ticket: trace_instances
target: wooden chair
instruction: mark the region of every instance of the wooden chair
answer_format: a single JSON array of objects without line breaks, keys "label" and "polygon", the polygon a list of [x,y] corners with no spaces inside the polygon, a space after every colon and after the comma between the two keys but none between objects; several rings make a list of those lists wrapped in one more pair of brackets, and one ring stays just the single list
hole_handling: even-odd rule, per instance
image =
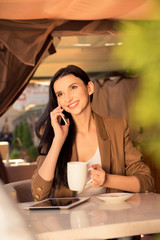
[{"label": "wooden chair", "polygon": [[2,156],[0,151],[0,178],[4,184],[5,184],[9,183],[9,179],[7,171],[5,166],[2,160]]},{"label": "wooden chair", "polygon": [[25,202],[29,202],[33,201],[33,199],[31,189],[31,179],[26,179],[28,180],[24,180],[10,183],[6,184],[4,184],[5,189],[9,192],[9,193],[16,201],[20,203]]}]

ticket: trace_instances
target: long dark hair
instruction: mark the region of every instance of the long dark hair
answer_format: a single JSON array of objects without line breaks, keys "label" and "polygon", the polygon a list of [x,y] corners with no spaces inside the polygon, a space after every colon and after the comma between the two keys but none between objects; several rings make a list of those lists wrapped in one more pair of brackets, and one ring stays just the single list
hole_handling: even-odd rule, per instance
[{"label": "long dark hair", "polygon": [[[80,68],[74,65],[68,65],[68,66],[57,71],[53,77],[52,77],[49,88],[49,100],[44,112],[38,121],[37,121],[35,130],[37,135],[40,139],[40,143],[38,149],[40,154],[45,156],[48,152],[51,146],[54,137],[54,133],[53,129],[51,125],[50,112],[58,106],[57,99],[53,89],[54,82],[59,78],[71,74],[81,79],[87,87],[87,85],[90,80],[87,74]],[[68,187],[67,183],[66,172],[67,162],[69,162],[71,158],[72,152],[72,147],[75,140],[76,134],[76,127],[74,122],[70,113],[65,112],[66,117],[69,118],[70,122],[69,131],[60,153],[58,159],[55,171],[55,175],[53,183],[54,186],[63,184]]]}]

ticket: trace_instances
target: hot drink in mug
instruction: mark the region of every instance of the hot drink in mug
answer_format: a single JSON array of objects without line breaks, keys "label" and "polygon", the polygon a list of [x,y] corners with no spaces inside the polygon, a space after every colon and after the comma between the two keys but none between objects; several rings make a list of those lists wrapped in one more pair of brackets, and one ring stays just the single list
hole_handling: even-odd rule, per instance
[{"label": "hot drink in mug", "polygon": [[73,191],[83,191],[83,190],[85,186],[87,181],[88,171],[88,164],[85,162],[68,162],[67,165],[67,177],[69,188]]}]

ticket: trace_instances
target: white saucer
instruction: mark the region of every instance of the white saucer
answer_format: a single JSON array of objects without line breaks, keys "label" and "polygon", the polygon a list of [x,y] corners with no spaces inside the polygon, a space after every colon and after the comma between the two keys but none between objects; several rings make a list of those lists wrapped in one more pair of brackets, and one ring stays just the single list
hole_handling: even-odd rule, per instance
[{"label": "white saucer", "polygon": [[134,195],[131,193],[105,193],[107,194],[103,194],[96,196],[96,197],[105,202],[110,203],[119,203],[125,201],[131,197],[132,196]]}]

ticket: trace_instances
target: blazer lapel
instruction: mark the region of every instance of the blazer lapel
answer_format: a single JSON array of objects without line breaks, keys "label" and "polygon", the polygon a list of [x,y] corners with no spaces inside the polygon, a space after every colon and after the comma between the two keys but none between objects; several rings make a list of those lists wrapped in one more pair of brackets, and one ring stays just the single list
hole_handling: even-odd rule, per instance
[{"label": "blazer lapel", "polygon": [[102,169],[103,168],[105,172],[109,173],[110,172],[111,162],[111,155],[110,157],[111,151],[111,146],[109,137],[104,124],[103,119],[103,118],[95,113],[93,113],[93,114],[96,124],[97,131],[98,141],[100,153],[102,165]]}]

